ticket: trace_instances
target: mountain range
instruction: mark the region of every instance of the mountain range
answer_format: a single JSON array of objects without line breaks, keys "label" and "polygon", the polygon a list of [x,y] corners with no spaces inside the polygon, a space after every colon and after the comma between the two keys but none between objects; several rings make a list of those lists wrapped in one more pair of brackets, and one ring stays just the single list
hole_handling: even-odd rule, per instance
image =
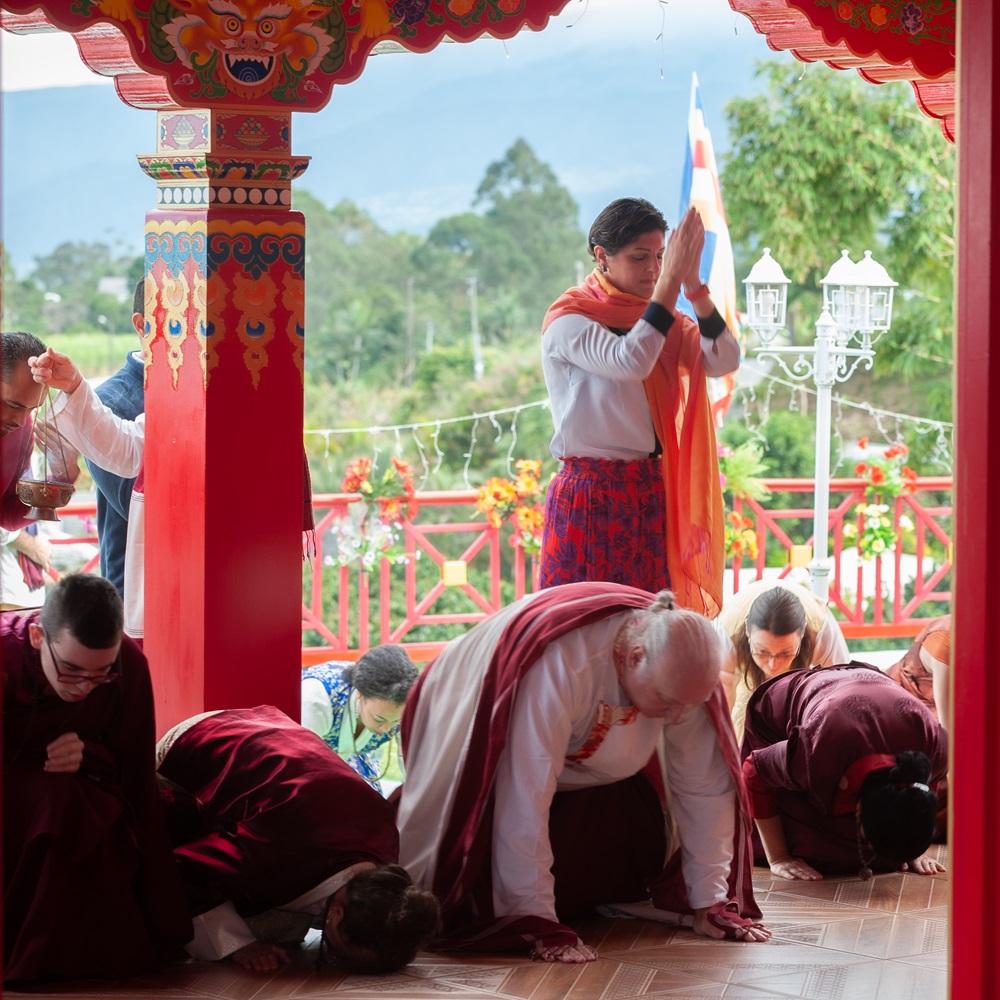
[{"label": "mountain range", "polygon": [[[644,38],[584,41],[564,46],[536,37],[442,45],[427,55],[387,54],[372,58],[360,80],[337,89],[321,113],[293,115],[292,151],[313,159],[297,185],[327,204],[352,199],[387,230],[425,233],[438,219],[469,210],[486,168],[522,136],[576,198],[583,230],[607,202],[625,194],[648,197],[672,220],[678,208],[692,73],[698,73],[702,99],[718,155],[727,146],[723,107],[729,98],[754,92],[753,62],[772,54],[748,26],[736,31],[728,20],[679,43]],[[154,207],[154,183],[139,170],[135,157],[155,150],[155,112],[128,108],[107,84],[6,92],[2,97],[2,237],[9,257],[20,275],[62,241],[102,241],[128,253],[141,253],[144,213]]]}]

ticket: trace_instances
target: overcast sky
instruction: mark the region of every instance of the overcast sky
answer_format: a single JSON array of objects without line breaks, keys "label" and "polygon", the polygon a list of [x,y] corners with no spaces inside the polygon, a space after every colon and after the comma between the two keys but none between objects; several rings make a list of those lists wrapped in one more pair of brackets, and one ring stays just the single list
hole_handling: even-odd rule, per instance
[{"label": "overcast sky", "polygon": [[[754,30],[748,19],[732,10],[726,0],[570,0],[562,14],[552,19],[547,29],[529,39],[514,39],[507,43],[511,58],[540,59],[557,47],[591,44],[598,39],[610,41],[629,37],[647,42],[663,33],[663,58],[669,59],[672,45],[683,44],[683,33],[690,31],[754,34]],[[108,83],[112,80],[95,75],[83,64],[70,34],[62,32],[21,36],[0,30],[0,82],[4,91]],[[766,54],[766,46],[761,38],[762,57]]]}]

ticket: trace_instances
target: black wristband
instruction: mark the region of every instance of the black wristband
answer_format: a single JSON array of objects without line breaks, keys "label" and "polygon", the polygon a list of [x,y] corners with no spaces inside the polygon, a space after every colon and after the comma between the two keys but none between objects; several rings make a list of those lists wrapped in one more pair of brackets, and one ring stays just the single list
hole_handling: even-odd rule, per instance
[{"label": "black wristband", "polygon": [[727,324],[716,308],[712,313],[706,317],[698,317],[698,323],[701,336],[714,340],[724,333],[727,328]]},{"label": "black wristband", "polygon": [[675,319],[672,313],[660,304],[652,300],[647,306],[642,317],[663,335],[666,336]]}]

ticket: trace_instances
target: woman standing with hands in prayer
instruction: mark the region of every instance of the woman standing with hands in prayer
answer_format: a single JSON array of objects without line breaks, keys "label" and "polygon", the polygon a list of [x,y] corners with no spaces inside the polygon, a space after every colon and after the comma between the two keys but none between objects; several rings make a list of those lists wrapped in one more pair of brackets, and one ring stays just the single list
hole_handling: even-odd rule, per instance
[{"label": "woman standing with hands in prayer", "polygon": [[[543,367],[555,428],[550,450],[563,464],[547,494],[541,562],[541,587],[586,580],[626,583],[654,593],[670,585],[681,605],[713,616],[720,607],[724,536],[723,512],[714,429],[706,378],[735,372],[740,362],[740,346],[715,307],[698,271],[705,236],[703,222],[695,209],[689,209],[665,245],[666,223],[661,213],[644,199],[624,198],[603,209],[591,228],[587,246],[597,266],[582,285],[568,290],[548,310],[543,325]],[[675,305],[682,288],[697,315],[697,322],[678,312]]]}]

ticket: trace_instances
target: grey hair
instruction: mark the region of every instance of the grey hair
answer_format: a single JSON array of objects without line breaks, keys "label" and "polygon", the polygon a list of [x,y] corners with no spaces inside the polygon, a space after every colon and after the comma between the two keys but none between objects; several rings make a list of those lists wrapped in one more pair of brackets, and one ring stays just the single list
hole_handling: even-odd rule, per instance
[{"label": "grey hair", "polygon": [[33,356],[39,356],[45,352],[46,346],[35,336],[29,333],[17,331],[15,332],[2,332],[3,353],[2,376],[4,382],[8,382],[19,367],[26,364],[29,358]]},{"label": "grey hair", "polygon": [[710,621],[697,612],[677,606],[673,592],[669,590],[661,590],[655,596],[652,603],[640,617],[639,631],[647,665],[665,662],[668,646],[682,637],[687,640],[689,650],[699,656],[711,656],[721,663],[721,648],[718,637]]},{"label": "grey hair", "polygon": [[372,648],[362,655],[356,663],[344,669],[344,678],[354,686],[363,697],[379,699],[400,705],[404,703],[411,688],[420,672],[402,646],[388,644]]}]

